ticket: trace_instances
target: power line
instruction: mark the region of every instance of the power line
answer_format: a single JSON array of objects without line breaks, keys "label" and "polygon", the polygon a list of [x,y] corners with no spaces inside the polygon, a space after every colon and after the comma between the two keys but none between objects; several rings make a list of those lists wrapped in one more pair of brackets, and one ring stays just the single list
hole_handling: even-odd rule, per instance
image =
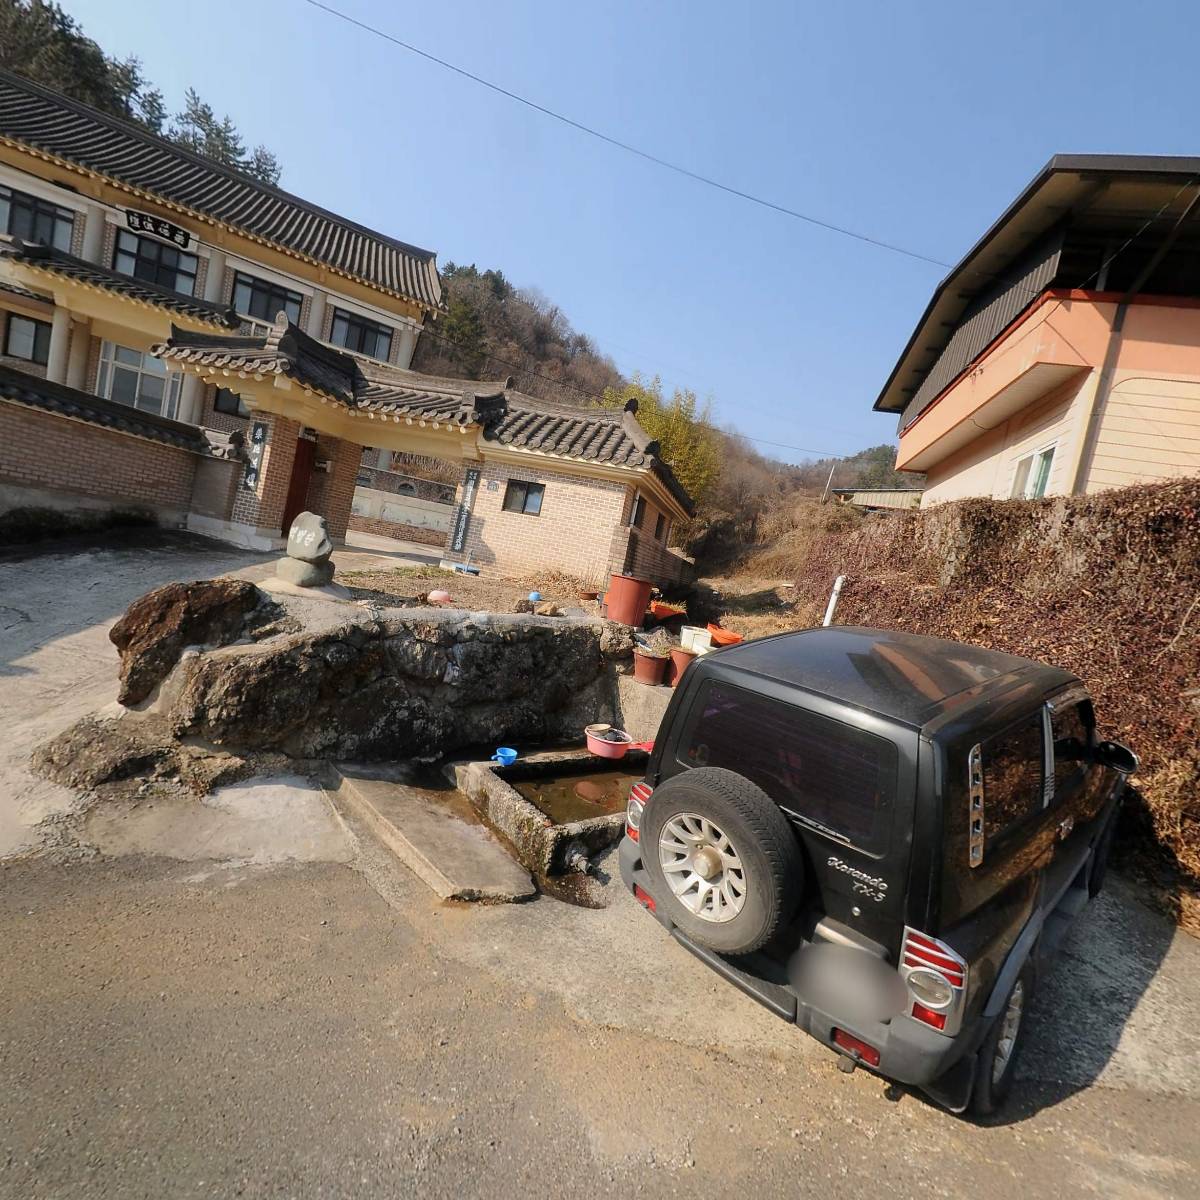
[{"label": "power line", "polygon": [[304,0],[311,6],[505,97],[614,147],[704,185],[789,217],[846,237],[913,259],[946,269],[952,265],[939,259],[807,214],[704,175],[598,130],[469,71],[319,0]]}]

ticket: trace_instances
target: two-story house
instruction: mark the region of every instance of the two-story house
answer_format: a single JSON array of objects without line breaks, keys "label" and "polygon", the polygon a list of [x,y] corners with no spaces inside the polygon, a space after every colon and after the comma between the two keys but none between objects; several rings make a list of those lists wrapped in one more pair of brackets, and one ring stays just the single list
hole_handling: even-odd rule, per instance
[{"label": "two-story house", "polygon": [[[160,521],[254,548],[278,548],[293,517],[305,508],[323,514],[335,539],[344,538],[364,447],[430,455],[457,463],[463,474],[445,556],[501,566],[540,565],[600,577],[609,569],[642,565],[664,580],[678,574],[683,560],[666,549],[670,523],[690,515],[691,503],[632,414],[555,407],[514,392],[507,381],[442,380],[408,370],[418,335],[443,307],[434,253],[392,239],[9,73],[0,72],[0,513],[19,507],[146,509]],[[636,518],[651,510],[664,518],[648,539]]]},{"label": "two-story house", "polygon": [[1030,498],[1089,493],[1117,486],[1200,473],[1200,158],[1088,155],[1054,157],[936,290],[874,407],[899,416],[898,468],[927,474],[922,506],[969,496]]}]

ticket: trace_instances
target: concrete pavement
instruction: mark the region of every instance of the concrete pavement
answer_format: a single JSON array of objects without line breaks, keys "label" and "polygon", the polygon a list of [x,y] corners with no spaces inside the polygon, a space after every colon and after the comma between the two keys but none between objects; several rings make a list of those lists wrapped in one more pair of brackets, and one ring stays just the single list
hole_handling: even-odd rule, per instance
[{"label": "concrete pavement", "polygon": [[[872,1195],[1189,1197],[1198,1195],[1200,945],[1143,907],[1120,879],[1084,915],[1039,994],[1015,1103],[999,1122],[973,1126],[865,1073],[843,1076],[828,1053],[727,986],[673,942],[619,888],[610,858],[604,910],[575,908],[548,898],[501,908],[441,903],[347,811],[331,812],[303,779],[243,784],[199,803],[149,791],[83,822],[54,821],[71,853],[0,861],[0,1198],[235,1196],[667,1196],[681,1193],[848,1196]],[[28,744],[112,695],[116,669],[106,627],[128,600],[159,582],[261,564],[191,542],[184,548],[95,550],[0,566],[0,684],[10,729]],[[8,741],[0,761],[0,808],[21,837],[46,833],[35,827],[20,746]],[[74,802],[68,794],[50,798],[55,813]]]}]

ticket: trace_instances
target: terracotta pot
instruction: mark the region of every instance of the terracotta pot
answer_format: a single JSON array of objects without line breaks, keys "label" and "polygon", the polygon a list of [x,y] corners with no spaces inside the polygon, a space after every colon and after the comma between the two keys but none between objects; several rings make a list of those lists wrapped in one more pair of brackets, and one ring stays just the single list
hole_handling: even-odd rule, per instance
[{"label": "terracotta pot", "polygon": [[668,663],[667,658],[648,655],[635,648],[634,655],[634,666],[633,677],[638,681],[647,685],[656,686],[662,684]]},{"label": "terracotta pot", "polygon": [[649,581],[621,574],[612,574],[610,581],[610,588],[607,596],[608,618],[639,629],[643,624],[653,584]]},{"label": "terracotta pot", "polygon": [[579,597],[582,602],[596,601],[599,597],[599,592],[594,590],[581,590],[579,593]]},{"label": "terracotta pot", "polygon": [[673,647],[670,654],[670,665],[667,675],[667,682],[672,687],[677,687],[679,682],[691,661],[696,657],[696,651],[679,647]]}]

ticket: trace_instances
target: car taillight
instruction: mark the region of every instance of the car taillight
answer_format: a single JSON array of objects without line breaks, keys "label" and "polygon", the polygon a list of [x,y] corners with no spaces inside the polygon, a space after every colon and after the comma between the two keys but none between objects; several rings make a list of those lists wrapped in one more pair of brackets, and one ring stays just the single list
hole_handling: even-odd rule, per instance
[{"label": "car taillight", "polygon": [[635,885],[633,890],[636,899],[646,908],[652,912],[656,912],[656,905],[654,899],[639,885]]},{"label": "car taillight", "polygon": [[839,1028],[835,1028],[833,1032],[833,1040],[835,1044],[870,1066],[878,1066],[880,1062],[880,1052],[868,1044]]},{"label": "car taillight", "polygon": [[966,990],[968,970],[965,960],[946,943],[911,928],[906,927],[900,955],[899,971],[910,993],[912,1017],[942,1032],[955,1033],[960,1025]]},{"label": "car taillight", "polygon": [[634,784],[631,788],[627,805],[626,822],[626,832],[628,837],[635,842],[639,840],[640,821],[645,805],[652,793],[652,787],[643,781]]},{"label": "car taillight", "polygon": [[935,1011],[928,1008],[918,1002],[914,1002],[912,1009],[912,1016],[938,1030],[945,1030],[947,1015],[945,1011]]}]

